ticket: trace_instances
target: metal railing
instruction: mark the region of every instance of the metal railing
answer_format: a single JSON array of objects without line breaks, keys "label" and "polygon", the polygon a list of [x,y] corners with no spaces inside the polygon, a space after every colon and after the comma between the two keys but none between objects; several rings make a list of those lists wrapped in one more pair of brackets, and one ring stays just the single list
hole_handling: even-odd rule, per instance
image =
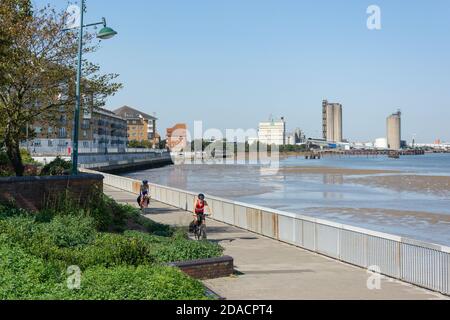
[{"label": "metal railing", "polygon": [[[212,196],[206,196],[213,212],[213,219],[259,234],[315,252],[362,268],[379,270],[381,274],[428,289],[448,295],[450,294],[450,247],[432,244],[383,233],[295,214],[234,201]],[[151,194],[154,199],[163,203],[185,210],[192,211],[196,193],[158,185],[151,183]],[[138,194],[140,189],[140,181],[108,174],[100,173],[104,176],[104,184],[126,191]]]}]

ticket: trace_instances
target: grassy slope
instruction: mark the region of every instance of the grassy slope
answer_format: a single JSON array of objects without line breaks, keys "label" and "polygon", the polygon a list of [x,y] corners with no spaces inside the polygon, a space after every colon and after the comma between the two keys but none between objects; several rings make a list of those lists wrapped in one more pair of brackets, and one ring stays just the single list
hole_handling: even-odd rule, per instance
[{"label": "grassy slope", "polygon": [[[202,283],[188,277],[176,269],[164,265],[169,262],[221,256],[222,248],[218,245],[206,242],[194,242],[188,240],[184,231],[174,229],[140,217],[135,209],[117,204],[111,199],[102,196],[94,202],[88,202],[83,208],[73,202],[66,199],[54,203],[47,209],[37,214],[33,214],[7,206],[0,206],[0,299],[92,299],[99,300],[180,299],[205,299]],[[82,272],[80,290],[68,290],[67,281],[72,278],[67,274],[68,266],[78,266]],[[140,231],[126,230],[129,225],[138,226]]]}]

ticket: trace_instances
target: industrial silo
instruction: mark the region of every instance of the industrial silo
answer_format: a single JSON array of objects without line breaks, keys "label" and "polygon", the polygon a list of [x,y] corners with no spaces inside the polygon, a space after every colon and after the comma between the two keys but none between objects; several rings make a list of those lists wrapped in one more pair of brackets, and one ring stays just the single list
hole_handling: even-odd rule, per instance
[{"label": "industrial silo", "polygon": [[387,118],[387,136],[388,148],[392,150],[397,150],[401,149],[401,113],[399,110],[398,112],[391,115]]}]

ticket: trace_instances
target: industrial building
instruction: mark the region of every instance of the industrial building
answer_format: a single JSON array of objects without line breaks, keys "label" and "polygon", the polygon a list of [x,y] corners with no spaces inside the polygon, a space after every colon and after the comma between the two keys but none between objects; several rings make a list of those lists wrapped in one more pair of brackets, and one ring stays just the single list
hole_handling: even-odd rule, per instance
[{"label": "industrial building", "polygon": [[326,100],[323,100],[322,106],[323,120],[323,139],[329,142],[343,142],[343,108],[341,104],[337,103],[330,103]]},{"label": "industrial building", "polygon": [[388,149],[395,150],[400,150],[402,146],[401,133],[401,115],[402,115],[400,111],[398,111],[398,112],[391,115],[387,118],[387,143]]},{"label": "industrial building", "polygon": [[286,123],[283,117],[279,120],[272,119],[267,122],[262,122],[259,124],[258,137],[258,141],[263,144],[270,145],[275,145],[280,146],[286,144]]},{"label": "industrial building", "polygon": [[286,141],[287,145],[298,145],[306,142],[306,137],[302,130],[300,128],[296,128],[294,131],[294,132],[287,134],[287,136]]}]

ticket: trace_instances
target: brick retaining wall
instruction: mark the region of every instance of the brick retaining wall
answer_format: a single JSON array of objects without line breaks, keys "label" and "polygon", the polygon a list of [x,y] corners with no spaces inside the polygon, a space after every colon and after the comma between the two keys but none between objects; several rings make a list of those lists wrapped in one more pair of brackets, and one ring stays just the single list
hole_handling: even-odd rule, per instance
[{"label": "brick retaining wall", "polygon": [[35,211],[43,208],[49,199],[56,199],[64,195],[67,190],[74,199],[84,200],[91,196],[94,190],[103,191],[103,176],[95,174],[81,174],[78,176],[65,176],[43,177],[16,177],[0,178],[0,202],[14,202],[18,207],[29,210]]},{"label": "brick retaining wall", "polygon": [[171,263],[170,266],[176,267],[188,275],[196,279],[203,280],[219,278],[232,276],[234,272],[234,262],[232,257],[228,256],[224,256],[218,258],[204,259],[191,261]]}]

